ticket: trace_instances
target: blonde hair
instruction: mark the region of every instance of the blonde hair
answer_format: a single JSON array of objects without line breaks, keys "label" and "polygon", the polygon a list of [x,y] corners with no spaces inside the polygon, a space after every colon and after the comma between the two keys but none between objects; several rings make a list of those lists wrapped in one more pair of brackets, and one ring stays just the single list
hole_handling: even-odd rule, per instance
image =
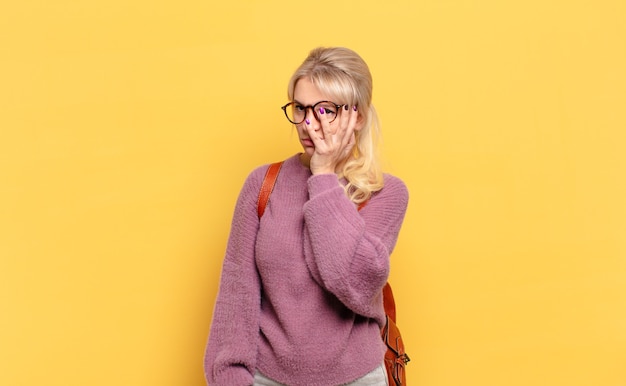
[{"label": "blonde hair", "polygon": [[358,204],[368,200],[373,192],[383,189],[383,176],[377,151],[377,144],[380,134],[380,126],[375,108],[372,104],[372,96],[373,84],[371,74],[365,61],[355,52],[349,49],[341,47],[326,48],[320,47],[312,50],[304,61],[291,77],[288,87],[288,94],[289,100],[293,100],[294,92],[298,80],[305,78],[309,79],[322,92],[333,98],[333,102],[358,106],[363,125],[361,130],[355,132],[356,143],[351,154],[346,159],[339,177],[345,177],[348,182],[344,188],[351,201]]}]

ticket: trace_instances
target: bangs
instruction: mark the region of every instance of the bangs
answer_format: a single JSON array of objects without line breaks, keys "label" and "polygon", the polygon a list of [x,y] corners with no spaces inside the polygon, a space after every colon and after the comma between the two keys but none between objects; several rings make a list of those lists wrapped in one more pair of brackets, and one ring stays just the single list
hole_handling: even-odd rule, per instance
[{"label": "bangs", "polygon": [[353,80],[346,75],[334,73],[320,69],[316,69],[319,71],[314,71],[310,76],[311,82],[318,87],[321,92],[332,98],[331,101],[340,104],[356,105],[363,103],[356,89],[353,84]]}]

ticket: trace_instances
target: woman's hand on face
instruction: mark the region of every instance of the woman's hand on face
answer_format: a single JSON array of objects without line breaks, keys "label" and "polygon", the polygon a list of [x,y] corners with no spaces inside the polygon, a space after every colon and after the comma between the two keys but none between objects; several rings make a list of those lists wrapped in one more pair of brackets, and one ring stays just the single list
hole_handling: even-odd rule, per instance
[{"label": "woman's hand on face", "polygon": [[313,174],[331,173],[335,173],[337,166],[346,159],[352,150],[355,144],[355,131],[357,127],[358,112],[356,106],[350,106],[346,105],[336,112],[339,116],[331,123],[328,122],[333,119],[323,110],[317,111],[319,122],[312,122],[305,126],[309,136],[315,145],[315,149],[310,161],[310,169]]}]

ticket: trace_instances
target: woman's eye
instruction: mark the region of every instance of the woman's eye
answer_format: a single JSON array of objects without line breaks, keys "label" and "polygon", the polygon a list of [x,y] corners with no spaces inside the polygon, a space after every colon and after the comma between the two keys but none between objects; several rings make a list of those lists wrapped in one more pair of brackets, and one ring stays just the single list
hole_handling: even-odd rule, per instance
[{"label": "woman's eye", "polygon": [[324,109],[326,114],[334,114],[336,113],[334,109],[328,108],[326,108]]},{"label": "woman's eye", "polygon": [[294,109],[299,112],[301,112],[305,110],[305,107],[301,105],[295,105]]}]

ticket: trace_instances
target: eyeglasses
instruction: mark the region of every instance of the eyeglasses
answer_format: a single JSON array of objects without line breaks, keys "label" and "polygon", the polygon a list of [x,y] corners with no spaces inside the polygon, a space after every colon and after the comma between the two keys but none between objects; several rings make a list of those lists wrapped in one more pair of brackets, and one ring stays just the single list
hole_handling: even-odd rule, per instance
[{"label": "eyeglasses", "polygon": [[300,124],[305,120],[308,109],[312,109],[314,115],[317,120],[320,121],[320,111],[324,111],[324,115],[328,117],[330,123],[334,121],[337,118],[339,110],[346,105],[341,105],[328,101],[320,101],[313,105],[305,106],[296,102],[291,102],[281,107],[289,121],[294,124]]}]

